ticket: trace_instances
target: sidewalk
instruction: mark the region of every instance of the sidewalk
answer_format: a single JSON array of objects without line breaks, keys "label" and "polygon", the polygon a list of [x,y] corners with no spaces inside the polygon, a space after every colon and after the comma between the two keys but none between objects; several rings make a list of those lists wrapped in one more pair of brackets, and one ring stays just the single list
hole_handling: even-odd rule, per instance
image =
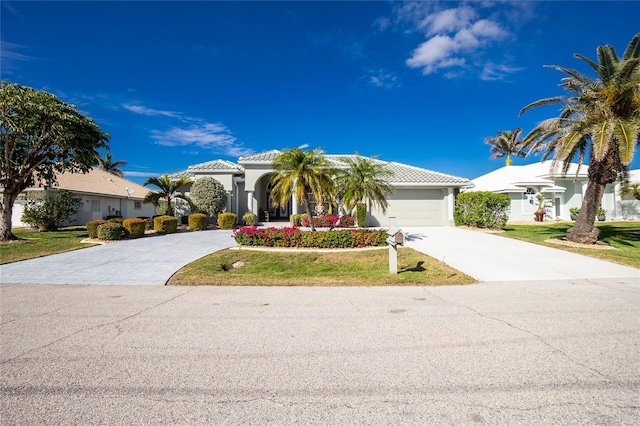
[{"label": "sidewalk", "polygon": [[640,270],[633,268],[561,250],[538,245],[491,234],[452,227],[426,227],[424,228],[402,228],[406,236],[405,245],[439,260],[483,282],[500,281],[523,281],[615,278],[634,278],[640,280]]}]

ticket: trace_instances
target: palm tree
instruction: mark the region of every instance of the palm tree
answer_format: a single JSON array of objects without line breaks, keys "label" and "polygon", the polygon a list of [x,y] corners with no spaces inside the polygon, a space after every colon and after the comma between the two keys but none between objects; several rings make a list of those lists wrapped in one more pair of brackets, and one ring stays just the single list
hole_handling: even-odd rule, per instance
[{"label": "palm tree", "polygon": [[499,158],[506,157],[505,163],[506,167],[512,165],[511,156],[524,157],[527,155],[521,149],[522,140],[520,138],[523,129],[519,127],[511,131],[499,131],[496,136],[485,138],[484,143],[492,146],[490,150],[491,155],[490,159],[494,160]]},{"label": "palm tree", "polygon": [[356,153],[355,157],[345,159],[347,167],[337,171],[337,177],[336,181],[340,197],[346,208],[352,212],[356,205],[367,200],[369,211],[374,204],[379,206],[385,214],[388,206],[387,198],[393,191],[393,186],[389,184],[389,179],[393,176],[393,172],[386,167],[383,163],[376,161],[376,157],[369,158],[363,157]]},{"label": "palm tree", "polygon": [[127,162],[124,160],[118,160],[114,161],[112,158],[112,154],[108,153],[104,157],[98,156],[98,160],[99,168],[102,170],[122,178],[124,178],[124,172],[119,168],[122,166],[126,166]]},{"label": "palm tree", "polygon": [[567,239],[579,243],[596,243],[599,231],[594,226],[595,219],[606,184],[613,183],[620,173],[624,173],[633,159],[635,147],[640,143],[640,34],[634,35],[621,60],[611,45],[597,47],[598,63],[578,54],[573,55],[588,64],[598,75],[595,79],[584,75],[576,70],[555,66],[548,66],[566,74],[560,85],[571,94],[539,100],[524,107],[522,113],[539,106],[561,104],[562,109],[559,117],[545,120],[536,126],[524,139],[523,146],[529,148],[531,153],[544,152],[542,160],[552,157],[551,172],[555,172],[562,161],[565,174],[570,166],[570,161],[576,157],[579,164],[583,164],[585,157],[589,155],[588,182],[579,215],[574,226],[567,231]]},{"label": "palm tree", "polygon": [[298,200],[303,200],[312,231],[316,231],[312,220],[311,203],[308,191],[309,189],[316,202],[321,203],[327,195],[331,194],[334,183],[332,178],[333,172],[329,162],[319,149],[304,151],[299,148],[291,148],[281,153],[273,160],[272,167],[274,171],[271,177],[271,181],[274,185],[271,193],[274,206],[286,206],[294,193]]},{"label": "palm tree", "polygon": [[631,195],[638,200],[640,200],[640,182],[634,182],[632,183],[628,182],[624,182],[621,186],[619,191],[619,195],[622,196],[627,195]]},{"label": "palm tree", "polygon": [[176,192],[179,188],[192,182],[188,177],[183,177],[172,181],[166,173],[158,178],[148,178],[144,185],[144,186],[153,185],[159,188],[159,191],[155,192],[149,192],[145,197],[143,201],[145,203],[152,203],[156,206],[164,199],[167,203],[166,215],[173,216],[174,214],[172,203],[173,198],[177,198],[182,199],[188,202],[191,207],[193,205],[188,196]]}]

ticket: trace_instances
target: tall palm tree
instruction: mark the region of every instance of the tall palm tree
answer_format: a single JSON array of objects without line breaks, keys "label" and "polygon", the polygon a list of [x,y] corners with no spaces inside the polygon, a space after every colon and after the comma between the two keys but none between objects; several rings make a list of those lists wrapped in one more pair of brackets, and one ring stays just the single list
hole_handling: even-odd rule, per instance
[{"label": "tall palm tree", "polygon": [[299,148],[291,148],[281,153],[273,160],[272,167],[274,171],[270,179],[273,184],[272,194],[274,206],[286,206],[294,193],[298,199],[304,202],[306,212],[309,218],[311,229],[316,230],[313,222],[308,189],[317,203],[321,203],[327,195],[331,194],[334,183],[332,178],[333,172],[329,162],[319,149],[304,151]]},{"label": "tall palm tree", "polygon": [[579,54],[573,55],[588,64],[598,75],[595,79],[582,74],[576,70],[555,66],[548,66],[566,74],[560,85],[571,95],[542,99],[523,107],[521,114],[535,107],[558,104],[563,105],[559,117],[545,120],[538,125],[525,137],[523,145],[533,153],[543,152],[543,160],[553,156],[551,167],[552,173],[557,170],[559,163],[563,163],[563,171],[567,172],[571,160],[577,157],[578,164],[583,165],[585,157],[589,155],[588,182],[579,215],[574,226],[567,231],[567,240],[582,243],[596,243],[599,230],[594,227],[595,217],[606,185],[615,181],[620,173],[625,171],[633,158],[635,149],[640,142],[640,33],[634,35],[621,60],[611,45],[597,47],[597,63]]},{"label": "tall palm tree", "polygon": [[112,160],[112,154],[108,153],[104,157],[98,156],[98,160],[99,168],[102,170],[122,178],[124,178],[124,172],[119,168],[122,166],[126,166],[127,162],[124,160]]},{"label": "tall palm tree", "polygon": [[369,158],[363,157],[356,153],[355,157],[345,159],[347,167],[337,171],[337,175],[336,184],[338,188],[340,197],[345,206],[349,211],[353,211],[357,204],[367,201],[369,210],[371,210],[372,205],[378,205],[385,214],[388,206],[387,198],[393,191],[393,186],[389,184],[389,179],[393,176],[393,172],[386,167],[383,163],[376,161],[376,157]]},{"label": "tall palm tree", "polygon": [[490,159],[494,160],[499,158],[506,157],[505,162],[506,167],[512,165],[511,156],[524,157],[527,155],[522,150],[522,140],[519,138],[522,132],[522,128],[518,127],[512,131],[499,131],[496,136],[485,138],[484,143],[490,145],[491,145],[490,151],[492,155],[491,155]]},{"label": "tall palm tree", "polygon": [[145,203],[152,203],[156,206],[164,199],[167,203],[166,215],[173,216],[174,212],[172,204],[173,199],[176,198],[182,199],[188,202],[191,207],[193,205],[188,196],[176,192],[179,188],[192,182],[188,177],[182,177],[176,180],[171,180],[167,173],[157,178],[153,177],[147,179],[143,186],[153,185],[159,188],[159,191],[153,192],[149,192],[145,197],[143,201]]},{"label": "tall palm tree", "polygon": [[640,182],[624,182],[621,186],[619,193],[620,196],[629,195],[631,195],[638,200],[640,200]]}]

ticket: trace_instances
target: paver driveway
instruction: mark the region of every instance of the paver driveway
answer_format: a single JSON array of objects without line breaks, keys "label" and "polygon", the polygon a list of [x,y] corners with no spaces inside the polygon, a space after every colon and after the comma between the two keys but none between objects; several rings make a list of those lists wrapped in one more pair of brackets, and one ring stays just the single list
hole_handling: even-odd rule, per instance
[{"label": "paver driveway", "polygon": [[237,245],[228,230],[199,231],[157,236],[125,241],[78,250],[0,266],[0,279],[2,283],[74,284],[133,285],[164,285],[175,272],[187,264],[208,254]]}]

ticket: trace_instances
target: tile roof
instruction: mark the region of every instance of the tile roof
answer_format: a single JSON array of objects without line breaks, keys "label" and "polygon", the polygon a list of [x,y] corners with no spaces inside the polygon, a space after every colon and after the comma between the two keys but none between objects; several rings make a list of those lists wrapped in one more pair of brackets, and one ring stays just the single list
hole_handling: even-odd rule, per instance
[{"label": "tile roof", "polygon": [[229,161],[225,160],[218,159],[216,160],[210,161],[189,166],[186,172],[191,171],[229,171],[242,173],[243,171],[239,165]]},{"label": "tile roof", "polygon": [[253,155],[245,156],[239,158],[238,163],[242,164],[243,163],[270,163],[274,160],[276,156],[282,152],[279,150],[271,150],[266,152],[258,153]]},{"label": "tile roof", "polygon": [[150,190],[149,188],[98,169],[94,169],[85,174],[79,173],[59,173],[56,175],[57,179],[57,185],[52,188],[92,194],[120,198],[143,199]]},{"label": "tile roof", "polygon": [[392,184],[434,184],[457,185],[462,185],[470,183],[468,179],[456,176],[433,171],[417,167],[395,162],[391,162],[386,165],[395,174],[390,180]]}]

